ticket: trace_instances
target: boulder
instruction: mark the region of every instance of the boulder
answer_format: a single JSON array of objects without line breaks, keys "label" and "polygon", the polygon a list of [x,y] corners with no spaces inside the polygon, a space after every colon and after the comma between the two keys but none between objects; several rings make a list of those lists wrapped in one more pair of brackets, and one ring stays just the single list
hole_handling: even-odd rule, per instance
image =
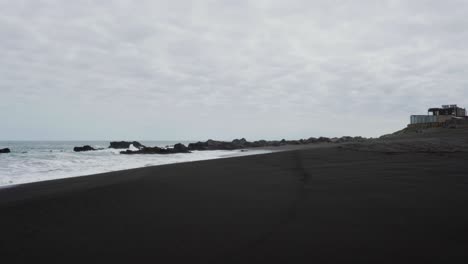
[{"label": "boulder", "polygon": [[190,153],[190,151],[188,147],[183,144],[179,143],[174,145],[173,150],[177,153]]},{"label": "boulder", "polygon": [[188,146],[188,148],[191,150],[201,151],[202,150],[207,150],[207,148],[206,143],[202,142],[198,141],[200,142],[193,143],[189,143]]},{"label": "boulder", "polygon": [[74,147],[73,151],[74,150],[76,152],[91,151],[95,151],[96,149],[88,145],[84,145],[86,146],[78,147]]},{"label": "boulder", "polygon": [[232,146],[236,148],[241,148],[245,147],[250,143],[244,138],[240,139],[234,139],[232,142]]},{"label": "boulder", "polygon": [[11,152],[9,148],[3,148],[5,149],[0,149],[0,153],[10,153]]},{"label": "boulder", "polygon": [[110,142],[110,144],[109,148],[118,149],[127,149],[132,145],[136,148],[141,149],[145,147],[145,146],[140,143],[136,141],[131,142],[127,141],[113,141],[115,142]]}]

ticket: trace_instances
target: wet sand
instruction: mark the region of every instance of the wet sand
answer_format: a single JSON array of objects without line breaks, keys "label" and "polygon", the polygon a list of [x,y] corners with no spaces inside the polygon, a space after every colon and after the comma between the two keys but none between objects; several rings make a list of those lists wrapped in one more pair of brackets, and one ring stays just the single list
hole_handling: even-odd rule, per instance
[{"label": "wet sand", "polygon": [[68,263],[100,262],[107,263],[173,263],[177,262],[196,263],[413,263],[422,261],[436,263],[466,263],[468,259],[468,155],[463,144],[468,144],[467,130],[443,131],[444,132],[361,144],[348,144],[321,148],[299,149],[269,154],[159,166],[74,178],[27,184],[0,190],[0,259],[6,263],[29,263],[41,261]]}]

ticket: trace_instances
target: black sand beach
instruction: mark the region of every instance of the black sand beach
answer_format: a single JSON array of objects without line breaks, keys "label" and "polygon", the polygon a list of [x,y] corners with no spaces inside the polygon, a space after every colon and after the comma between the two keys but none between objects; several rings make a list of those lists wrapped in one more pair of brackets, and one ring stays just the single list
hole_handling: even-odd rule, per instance
[{"label": "black sand beach", "polygon": [[67,263],[172,263],[176,262],[195,263],[399,263],[466,263],[468,259],[468,161],[468,131],[464,129],[440,129],[426,134],[417,134],[362,144],[348,144],[332,147],[303,149],[260,155],[150,167],[90,176],[28,184],[0,190],[0,258],[3,263],[34,263],[39,261]]}]

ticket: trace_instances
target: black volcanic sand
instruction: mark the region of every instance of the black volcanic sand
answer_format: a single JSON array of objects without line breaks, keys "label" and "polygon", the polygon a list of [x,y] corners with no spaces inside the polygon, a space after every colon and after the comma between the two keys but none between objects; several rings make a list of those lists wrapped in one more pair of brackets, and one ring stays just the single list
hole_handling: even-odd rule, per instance
[{"label": "black volcanic sand", "polygon": [[[441,148],[440,152],[434,146],[444,141],[439,133],[438,138],[422,137],[425,143],[432,142],[429,149],[420,146],[421,142],[407,137],[387,152],[378,146],[392,145],[392,140],[378,141],[364,145],[344,145],[340,147],[304,149],[261,155],[151,167],[97,175],[29,184],[0,190],[0,258],[3,263],[35,263],[41,260],[49,262],[74,263],[223,263],[414,263],[418,262],[455,263],[468,263],[468,153],[462,150]],[[455,141],[468,143],[466,132],[457,131]]]}]

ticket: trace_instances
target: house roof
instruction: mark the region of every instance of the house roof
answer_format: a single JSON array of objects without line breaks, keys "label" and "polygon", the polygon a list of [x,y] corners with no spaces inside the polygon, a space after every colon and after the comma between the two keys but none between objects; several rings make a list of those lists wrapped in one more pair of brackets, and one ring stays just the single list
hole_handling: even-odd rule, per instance
[{"label": "house roof", "polygon": [[451,107],[449,108],[429,108],[428,110],[429,112],[438,111],[454,110],[455,109],[464,109],[460,107]]}]

